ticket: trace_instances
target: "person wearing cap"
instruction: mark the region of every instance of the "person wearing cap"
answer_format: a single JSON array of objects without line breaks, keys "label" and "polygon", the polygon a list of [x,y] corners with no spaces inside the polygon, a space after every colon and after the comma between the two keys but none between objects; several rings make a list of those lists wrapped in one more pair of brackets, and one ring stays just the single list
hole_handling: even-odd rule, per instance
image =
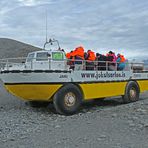
[{"label": "person wearing cap", "polygon": [[125,66],[125,62],[126,60],[124,56],[119,53],[117,56],[117,61],[116,59],[117,65],[117,70],[124,70]]},{"label": "person wearing cap", "polygon": [[75,60],[75,64],[82,64],[82,60],[84,60],[84,48],[81,46],[78,47],[74,49],[76,50],[73,51],[71,55],[74,59]]},{"label": "person wearing cap", "polygon": [[66,53],[66,58],[69,59],[70,59],[71,55],[71,52],[67,52],[69,53]]},{"label": "person wearing cap", "polygon": [[69,66],[70,64],[70,69],[74,69],[74,57],[72,55],[73,51],[66,53],[67,63]]},{"label": "person wearing cap", "polygon": [[87,52],[87,56],[84,58],[89,61],[94,61],[96,58],[95,54],[92,50],[88,50]]},{"label": "person wearing cap", "polygon": [[116,62],[117,58],[114,52],[113,51],[109,51],[107,54],[107,60],[112,62]]},{"label": "person wearing cap", "polygon": [[96,58],[95,54],[92,50],[88,50],[86,54],[85,53],[86,66],[86,70],[94,70],[94,62]]},{"label": "person wearing cap", "polygon": [[109,51],[107,55],[107,61],[109,62],[108,65],[108,70],[112,70],[110,71],[114,70],[112,71],[116,70],[116,65],[115,67],[116,63],[115,65],[117,58],[114,52],[113,51]]},{"label": "person wearing cap", "polygon": [[98,70],[102,70],[100,71],[106,70],[106,65],[107,57],[106,56],[99,53],[96,53],[96,58],[97,64],[96,65]]}]

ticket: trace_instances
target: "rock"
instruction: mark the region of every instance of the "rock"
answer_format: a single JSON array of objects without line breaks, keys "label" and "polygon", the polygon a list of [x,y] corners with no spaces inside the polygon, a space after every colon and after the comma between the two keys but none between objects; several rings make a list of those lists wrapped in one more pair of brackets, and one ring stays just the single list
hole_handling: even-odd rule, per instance
[{"label": "rock", "polygon": [[99,138],[106,138],[106,135],[100,135]]},{"label": "rock", "polygon": [[[137,131],[137,128],[134,128],[131,130],[136,131]],[[132,135],[137,135],[134,133],[132,133]]]},{"label": "rock", "polygon": [[135,124],[134,123],[130,123],[129,126],[131,127],[135,127]]},{"label": "rock", "polygon": [[91,114],[93,112],[88,111],[87,114]]},{"label": "rock", "polygon": [[111,115],[113,118],[117,117],[117,114],[115,113]]},{"label": "rock", "polygon": [[128,120],[127,123],[129,124],[133,124],[133,120]]},{"label": "rock", "polygon": [[56,145],[58,145],[62,143],[61,141],[56,141]]},{"label": "rock", "polygon": [[90,124],[92,124],[92,122],[90,121],[85,122],[89,125]]},{"label": "rock", "polygon": [[117,143],[115,147],[116,148],[122,148],[121,144],[119,143]]},{"label": "rock", "polygon": [[97,138],[97,141],[101,141],[103,139],[101,138]]},{"label": "rock", "polygon": [[141,124],[139,124],[138,127],[139,129],[143,129],[143,125]]},{"label": "rock", "polygon": [[147,110],[139,108],[138,110],[137,108],[137,112],[139,112],[143,114],[147,114]]},{"label": "rock", "polygon": [[3,110],[4,109],[1,105],[0,109]]},{"label": "rock", "polygon": [[7,139],[1,139],[2,142],[7,142]]},{"label": "rock", "polygon": [[13,138],[8,139],[11,141],[15,141],[15,139]]},{"label": "rock", "polygon": [[144,127],[147,128],[148,128],[148,123],[144,124]]},{"label": "rock", "polygon": [[28,137],[24,135],[25,136],[21,136],[20,139],[26,139]]},{"label": "rock", "polygon": [[55,128],[58,129],[56,128],[61,128],[61,126],[60,125],[56,125]]},{"label": "rock", "polygon": [[136,116],[133,116],[132,118],[133,120],[137,120],[140,119]]}]

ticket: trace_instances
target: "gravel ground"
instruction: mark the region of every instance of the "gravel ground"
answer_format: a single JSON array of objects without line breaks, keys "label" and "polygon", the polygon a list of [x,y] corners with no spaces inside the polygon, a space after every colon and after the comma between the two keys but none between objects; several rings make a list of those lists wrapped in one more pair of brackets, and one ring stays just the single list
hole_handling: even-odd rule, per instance
[{"label": "gravel ground", "polygon": [[148,93],[144,93],[140,98],[140,101],[134,103],[128,104],[121,104],[121,98],[118,97],[101,101],[85,103],[81,112],[75,115],[71,116],[63,116],[53,113],[53,108],[51,103],[48,108],[33,108],[28,105],[24,101],[20,100],[6,92],[2,85],[0,85],[0,148],[41,148],[103,148],[148,148]]}]

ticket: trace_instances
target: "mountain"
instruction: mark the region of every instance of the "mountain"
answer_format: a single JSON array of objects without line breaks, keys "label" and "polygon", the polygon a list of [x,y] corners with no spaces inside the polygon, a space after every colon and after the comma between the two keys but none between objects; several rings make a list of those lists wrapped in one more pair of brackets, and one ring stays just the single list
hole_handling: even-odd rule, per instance
[{"label": "mountain", "polygon": [[26,57],[29,52],[34,51],[41,50],[40,48],[36,47],[33,46],[25,43],[22,43],[22,42],[11,39],[5,38],[0,38],[0,59],[4,58],[19,57]]},{"label": "mountain", "polygon": [[148,60],[143,60],[145,69],[148,70]]},{"label": "mountain", "polygon": [[148,64],[148,60],[144,60],[142,61],[146,64]]}]

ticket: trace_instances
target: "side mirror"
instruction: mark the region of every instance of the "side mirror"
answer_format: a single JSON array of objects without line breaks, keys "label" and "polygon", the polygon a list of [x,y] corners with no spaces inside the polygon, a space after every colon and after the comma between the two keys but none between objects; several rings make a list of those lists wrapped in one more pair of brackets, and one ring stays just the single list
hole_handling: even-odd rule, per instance
[{"label": "side mirror", "polygon": [[51,57],[51,54],[47,53],[47,57]]}]

